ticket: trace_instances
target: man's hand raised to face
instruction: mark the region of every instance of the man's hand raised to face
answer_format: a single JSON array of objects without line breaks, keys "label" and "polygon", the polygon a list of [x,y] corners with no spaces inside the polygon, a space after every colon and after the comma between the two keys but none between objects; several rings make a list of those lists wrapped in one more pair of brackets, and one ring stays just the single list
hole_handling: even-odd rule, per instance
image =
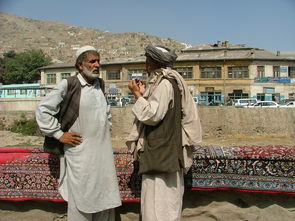
[{"label": "man's hand raised to face", "polygon": [[128,83],[128,87],[135,97],[137,99],[142,96],[143,93],[145,89],[145,85],[143,81],[140,79],[133,79]]}]

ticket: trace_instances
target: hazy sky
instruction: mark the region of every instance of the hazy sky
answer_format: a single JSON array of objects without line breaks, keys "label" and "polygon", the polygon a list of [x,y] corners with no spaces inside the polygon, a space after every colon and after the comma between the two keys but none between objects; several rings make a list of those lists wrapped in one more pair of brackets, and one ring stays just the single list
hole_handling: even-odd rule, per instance
[{"label": "hazy sky", "polygon": [[291,51],[295,51],[295,0],[103,0],[29,0],[0,0],[0,11],[3,12],[40,20],[52,20],[61,22],[72,25],[88,27],[104,31],[109,31],[114,33],[127,32],[141,32],[163,38],[169,38],[193,45],[208,43],[214,44],[218,41],[228,40],[232,44],[245,44],[250,47],[256,47],[270,50]]}]

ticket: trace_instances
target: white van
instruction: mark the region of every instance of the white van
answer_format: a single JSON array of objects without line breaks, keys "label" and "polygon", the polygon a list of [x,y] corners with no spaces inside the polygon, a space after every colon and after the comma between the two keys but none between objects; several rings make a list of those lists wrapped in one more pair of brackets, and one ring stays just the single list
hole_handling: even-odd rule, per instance
[{"label": "white van", "polygon": [[234,100],[234,106],[237,107],[245,107],[253,105],[257,103],[257,99],[255,98],[245,98],[241,99],[238,99]]}]

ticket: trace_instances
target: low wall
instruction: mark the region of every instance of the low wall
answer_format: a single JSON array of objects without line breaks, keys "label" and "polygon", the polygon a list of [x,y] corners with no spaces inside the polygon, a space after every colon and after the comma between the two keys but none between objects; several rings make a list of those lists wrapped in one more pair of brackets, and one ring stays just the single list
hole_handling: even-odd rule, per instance
[{"label": "low wall", "polygon": [[[210,137],[233,136],[241,135],[246,136],[267,135],[282,136],[295,137],[295,109],[289,108],[269,108],[261,109],[239,108],[223,106],[222,107],[208,106],[199,106],[198,108],[203,130],[203,137]],[[122,138],[124,139],[128,136],[134,117],[132,113],[132,105],[125,107],[115,107],[111,108],[113,120],[113,125],[112,136],[118,139]],[[6,126],[10,125],[24,113],[29,118],[34,117],[34,111],[0,111],[0,124]]]},{"label": "low wall", "polygon": [[0,111],[33,111],[35,110],[37,105],[41,99],[42,98],[1,98],[0,101]]},{"label": "low wall", "polygon": [[266,135],[289,136],[295,136],[295,109],[291,108],[261,108],[257,109],[247,108],[223,107],[199,107],[199,111],[203,128],[203,137],[216,137],[226,135],[230,136],[243,135],[255,136],[256,135]]}]

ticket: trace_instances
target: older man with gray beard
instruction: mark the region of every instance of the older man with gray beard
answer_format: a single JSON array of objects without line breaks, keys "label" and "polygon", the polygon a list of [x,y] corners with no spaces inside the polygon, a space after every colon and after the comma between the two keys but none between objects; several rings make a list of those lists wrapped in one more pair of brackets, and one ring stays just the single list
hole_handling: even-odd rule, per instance
[{"label": "older man with gray beard", "polygon": [[[79,72],[77,76],[70,77],[61,81],[50,94],[43,99],[38,106],[36,112],[36,118],[41,131],[46,135],[54,138],[63,144],[63,149],[64,153],[60,159],[61,170],[60,171],[59,190],[64,200],[68,201],[68,220],[73,221],[88,221],[96,220],[115,221],[114,208],[120,206],[121,204],[111,142],[110,129],[110,114],[102,88],[102,80],[99,80],[100,54],[91,46],[84,46],[77,51],[76,56],[76,67]],[[64,101],[68,99],[70,93],[72,102],[67,102],[69,106],[65,112],[64,119],[58,120],[56,116],[64,106]],[[74,120],[69,129],[65,131],[62,130],[63,120]]]}]

